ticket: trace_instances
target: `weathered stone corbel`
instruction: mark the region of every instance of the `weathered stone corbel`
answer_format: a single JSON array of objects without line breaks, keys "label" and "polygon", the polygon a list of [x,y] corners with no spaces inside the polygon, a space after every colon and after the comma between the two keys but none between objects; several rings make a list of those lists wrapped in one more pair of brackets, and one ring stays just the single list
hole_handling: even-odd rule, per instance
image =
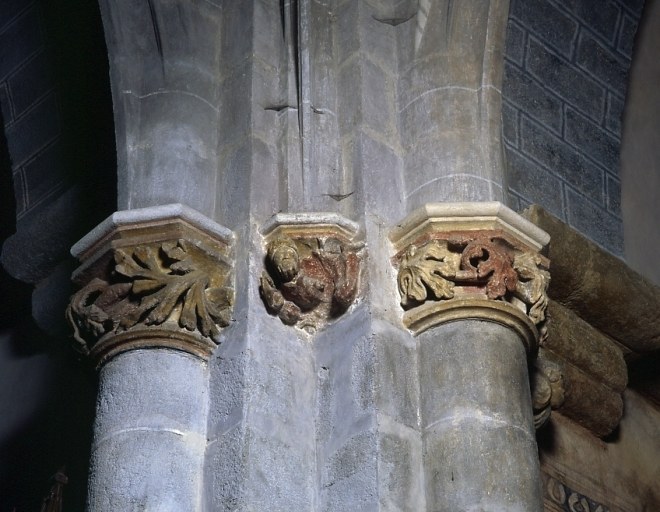
[{"label": "weathered stone corbel", "polygon": [[532,403],[534,415],[534,425],[536,429],[540,428],[547,422],[550,417],[552,410],[556,410],[562,406],[565,400],[566,391],[564,380],[564,376],[561,365],[550,360],[546,354],[544,349],[540,347],[538,356],[530,370],[531,378]]},{"label": "weathered stone corbel", "polygon": [[622,418],[624,409],[623,394],[628,384],[628,370],[626,362],[640,360],[660,347],[659,309],[660,290],[634,272],[622,261],[603,250],[564,223],[538,207],[534,205],[524,214],[533,222],[552,235],[553,243],[549,251],[553,261],[553,280],[549,290],[548,315],[550,319],[547,338],[543,344],[544,357],[560,368],[566,393],[563,402],[552,407],[559,413],[582,426],[598,437],[605,437],[614,431]]},{"label": "weathered stone corbel", "polygon": [[82,287],[72,298],[66,314],[81,352],[90,354],[98,366],[118,353],[137,348],[169,348],[184,351],[206,360],[214,349],[220,329],[230,322],[233,299],[231,248],[233,233],[183,205],[166,205],[115,213],[73,247],[72,252],[82,263],[73,276],[74,282]]},{"label": "weathered stone corbel", "polygon": [[361,255],[364,244],[356,240],[359,226],[337,214],[328,213],[308,214],[277,214],[264,227],[262,231],[266,245],[266,269],[260,278],[260,291],[266,307],[270,313],[279,317],[284,324],[296,326],[309,332],[313,332],[326,322],[343,314],[355,301],[358,293]]}]

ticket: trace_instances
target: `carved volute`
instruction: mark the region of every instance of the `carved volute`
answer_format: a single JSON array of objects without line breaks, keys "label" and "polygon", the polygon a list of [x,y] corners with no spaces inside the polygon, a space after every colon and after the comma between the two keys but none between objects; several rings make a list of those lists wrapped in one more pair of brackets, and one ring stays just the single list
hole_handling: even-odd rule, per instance
[{"label": "carved volute", "polygon": [[358,226],[335,214],[310,214],[280,215],[274,217],[264,229],[266,249],[265,267],[260,280],[260,292],[268,311],[287,325],[293,325],[308,332],[313,332],[326,322],[343,314],[355,302],[358,292],[362,244],[355,241]]},{"label": "carved volute", "polygon": [[82,264],[74,276],[74,281],[82,287],[72,298],[66,313],[80,350],[91,355],[98,365],[120,352],[136,348],[164,347],[184,351],[206,359],[213,350],[221,328],[230,323],[233,298],[230,252],[231,233],[179,204],[151,209],[154,217],[147,220],[137,219],[135,213],[119,212],[77,246]]}]

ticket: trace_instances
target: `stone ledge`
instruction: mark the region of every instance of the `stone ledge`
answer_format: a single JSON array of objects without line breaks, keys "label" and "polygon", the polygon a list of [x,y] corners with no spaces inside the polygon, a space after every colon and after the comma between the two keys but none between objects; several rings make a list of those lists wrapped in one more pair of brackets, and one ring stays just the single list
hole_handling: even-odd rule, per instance
[{"label": "stone ledge", "polygon": [[594,327],[617,341],[621,346],[627,361],[633,360],[641,354],[660,350],[660,289],[630,268],[622,261],[604,250],[567,225],[535,204],[523,213],[529,220],[551,235],[552,241],[548,254],[552,264],[552,278],[548,291],[550,298],[568,308]]},{"label": "stone ledge", "polygon": [[599,437],[609,434],[618,424],[623,413],[622,395],[628,383],[655,403],[660,405],[660,381],[658,374],[660,359],[660,289],[633,270],[620,260],[535,204],[523,214],[552,236],[548,253],[552,263],[552,278],[548,291],[550,297],[548,335],[543,350],[548,359],[558,364],[564,375],[567,398],[557,411],[588,429]]}]

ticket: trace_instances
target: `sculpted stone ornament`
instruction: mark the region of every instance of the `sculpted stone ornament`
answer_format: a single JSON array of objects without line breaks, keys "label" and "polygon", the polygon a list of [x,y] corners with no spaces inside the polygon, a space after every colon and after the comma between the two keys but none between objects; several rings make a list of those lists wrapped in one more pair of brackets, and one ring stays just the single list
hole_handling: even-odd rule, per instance
[{"label": "sculpted stone ornament", "polygon": [[349,236],[329,224],[325,225],[319,223],[317,217],[279,215],[278,221],[295,221],[290,226],[278,224],[275,236],[267,243],[266,268],[260,279],[260,292],[268,311],[273,315],[277,315],[284,324],[297,326],[309,332],[316,330],[322,322],[338,317],[346,311],[356,298],[359,284],[360,260],[359,253],[363,244],[353,242]]},{"label": "sculpted stone ornament", "polygon": [[549,283],[548,261],[538,253],[522,252],[511,238],[501,232],[481,231],[474,233],[435,233],[433,239],[409,246],[401,257],[397,276],[402,308],[410,309],[429,301],[438,301],[469,297],[476,298],[480,296],[492,300],[504,300],[522,308],[540,332],[544,332],[545,312],[547,305],[547,288]]},{"label": "sculpted stone ornament", "polygon": [[232,290],[223,285],[196,248],[183,240],[152,245],[142,245],[128,249],[117,249],[114,253],[115,266],[112,275],[112,283],[96,278],[74,295],[67,311],[67,317],[74,329],[74,338],[85,348],[89,339],[98,339],[110,333],[116,333],[129,330],[141,324],[147,326],[173,322],[189,331],[196,331],[208,338],[219,334],[219,328],[228,325],[233,297]]},{"label": "sculpted stone ornament", "polygon": [[548,420],[552,410],[562,406],[566,396],[562,369],[544,356],[543,345],[547,338],[546,311],[548,304],[547,290],[550,281],[549,262],[542,252],[549,241],[549,235],[498,202],[478,203],[428,204],[411,214],[392,230],[390,237],[396,252],[392,260],[398,271],[397,278],[403,313],[403,322],[415,335],[447,322],[474,319],[500,324],[517,333],[525,348],[531,383],[534,427],[539,428]]},{"label": "sculpted stone ornament", "polygon": [[564,402],[566,392],[565,387],[564,376],[559,365],[550,361],[546,358],[542,349],[540,349],[538,357],[535,361],[534,366],[530,369],[531,379],[531,384],[534,425],[536,429],[541,428],[549,420],[552,410],[559,409]]},{"label": "sculpted stone ornament", "polygon": [[392,262],[398,272],[397,279],[404,314],[403,322],[415,335],[444,322],[470,318],[478,318],[505,325],[517,331],[523,341],[529,355],[533,358],[545,336],[545,313],[549,280],[549,262],[542,252],[549,241],[549,235],[499,202],[478,203],[429,203],[412,213],[391,231],[390,238],[395,250]]},{"label": "sculpted stone ornament", "polygon": [[91,261],[88,265],[83,264],[74,276],[74,280],[84,285],[72,298],[66,314],[80,351],[90,355],[100,363],[113,355],[131,348],[166,347],[182,350],[206,359],[216,345],[215,339],[230,320],[233,301],[233,290],[230,283],[231,266],[227,257],[229,248],[224,239],[219,241],[200,230],[186,218],[201,215],[175,204],[178,208],[175,212],[185,217],[172,219],[170,211],[165,207],[154,208],[155,213],[164,216],[147,222],[138,222],[112,227],[106,237],[96,241],[82,259]]}]

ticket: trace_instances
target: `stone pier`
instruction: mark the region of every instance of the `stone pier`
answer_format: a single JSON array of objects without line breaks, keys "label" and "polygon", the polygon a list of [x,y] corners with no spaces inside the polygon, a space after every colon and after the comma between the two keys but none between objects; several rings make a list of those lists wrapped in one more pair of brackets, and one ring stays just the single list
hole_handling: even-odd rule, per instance
[{"label": "stone pier", "polygon": [[542,325],[548,262],[541,253],[548,237],[502,205],[506,187],[500,139],[502,59],[508,0],[328,1],[239,0],[194,2],[154,0],[136,7],[132,1],[101,2],[108,46],[117,136],[119,212],[73,249],[82,264],[73,279],[83,288],[72,300],[69,313],[79,343],[102,369],[88,507],[96,512],[154,506],[157,510],[378,510],[387,511],[538,510],[541,493],[527,365],[535,358]]},{"label": "stone pier", "polygon": [[418,339],[421,404],[420,410],[423,445],[427,509],[447,511],[524,511],[541,510],[540,476],[531,399],[528,365],[536,357],[539,339],[544,330],[549,278],[547,259],[540,252],[550,239],[546,233],[499,203],[430,204],[408,216],[390,235],[397,252],[395,257],[404,323]]},{"label": "stone pier", "polygon": [[207,361],[215,348],[220,329],[230,322],[233,299],[230,256],[233,233],[180,204],[117,212],[77,244],[73,250],[82,263],[73,278],[82,288],[72,299],[67,312],[80,351],[89,355],[100,371],[88,496],[88,510],[201,510],[209,400],[209,371]]}]

